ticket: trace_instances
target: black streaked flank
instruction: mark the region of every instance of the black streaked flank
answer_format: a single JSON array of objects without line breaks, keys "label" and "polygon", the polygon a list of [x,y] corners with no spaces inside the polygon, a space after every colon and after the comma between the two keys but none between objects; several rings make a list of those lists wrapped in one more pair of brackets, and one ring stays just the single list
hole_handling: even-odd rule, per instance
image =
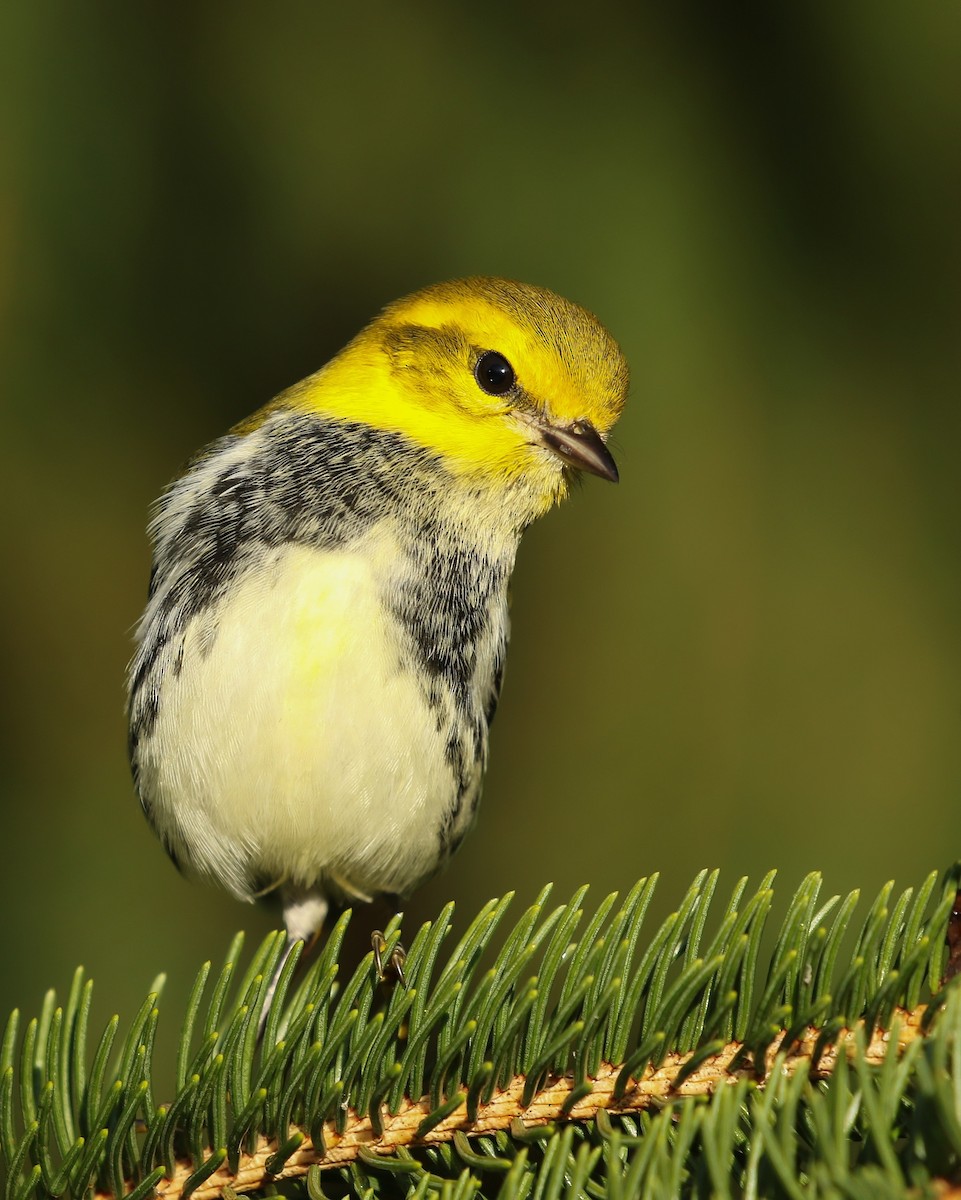
[{"label": "black streaked flank", "polygon": [[479,646],[491,637],[493,616],[506,601],[511,563],[459,545],[444,526],[435,522],[423,526],[407,547],[411,568],[389,602],[391,612],[408,634],[424,674],[423,691],[430,710],[435,713],[439,730],[447,729],[445,753],[456,783],[456,799],[447,813],[439,835],[443,858],[451,854],[469,827],[470,813],[464,814],[464,805],[470,803],[472,811],[479,797],[479,774],[486,764],[488,732],[502,679],[507,640],[503,621],[498,621],[492,664],[484,667],[493,673],[489,679],[477,678]]},{"label": "black streaked flank", "polygon": [[459,707],[466,713],[476,663],[477,643],[489,627],[491,601],[506,590],[508,564],[493,560],[474,549],[465,549],[453,544],[441,525],[423,527],[407,548],[412,569],[391,600],[391,610],[410,634],[422,666],[429,677],[439,677],[456,698]]}]

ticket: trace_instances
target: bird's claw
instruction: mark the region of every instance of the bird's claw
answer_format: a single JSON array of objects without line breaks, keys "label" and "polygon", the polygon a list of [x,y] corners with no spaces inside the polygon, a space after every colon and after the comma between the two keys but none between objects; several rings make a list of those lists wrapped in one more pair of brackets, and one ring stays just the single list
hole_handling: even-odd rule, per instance
[{"label": "bird's claw", "polygon": [[374,930],[371,935],[371,943],[374,956],[374,966],[381,982],[389,984],[399,984],[406,990],[407,982],[404,970],[404,966],[406,959],[406,951],[400,942],[396,942],[385,960],[384,953],[387,948],[387,942],[381,930]]}]

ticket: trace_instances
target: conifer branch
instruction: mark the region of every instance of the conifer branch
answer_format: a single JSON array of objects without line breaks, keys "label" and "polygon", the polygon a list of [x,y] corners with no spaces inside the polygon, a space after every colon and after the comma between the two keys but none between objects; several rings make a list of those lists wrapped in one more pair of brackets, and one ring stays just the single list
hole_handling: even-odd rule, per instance
[{"label": "conifer branch", "polygon": [[[183,1016],[172,1100],[157,1104],[151,1056],[161,1007],[152,992],[124,1032],[114,1017],[99,1038],[89,1036],[91,984],[79,971],[63,1007],[50,992],[39,1017],[23,1026],[14,1012],[0,1043],[0,1162],[5,1200],[125,1196],[130,1200],[207,1198],[305,1175],[309,1200],[322,1200],[320,1167],[342,1194],[376,1196],[404,1180],[418,1195],[455,1178],[454,1200],[469,1200],[486,1174],[499,1179],[498,1195],[524,1197],[534,1186],[548,1200],[602,1177],[626,1195],[646,1187],[676,1195],[696,1167],[700,1190],[795,1196],[797,1171],[818,1173],[840,1190],[853,1188],[851,1144],[863,1144],[866,1164],[896,1190],[905,1180],[961,1178],[961,985],[942,986],[958,873],[896,894],[888,884],[858,923],[858,893],[819,902],[820,877],[810,874],[792,898],[765,959],[760,947],[773,902],[772,873],[752,895],[741,879],[724,905],[714,905],[718,873],[701,872],[662,926],[641,937],[656,880],[641,880],[620,903],[610,895],[586,918],[583,888],[565,906],[547,908],[548,890],[501,935],[510,897],[486,905],[444,959],[440,951],[451,933],[451,905],[412,937],[405,966],[408,987],[384,988],[369,956],[347,979],[337,980],[346,913],[296,987],[293,968],[283,971],[262,1040],[257,1031],[265,990],[283,948],[283,935],[272,935],[241,966],[242,937],[235,939],[219,972],[202,967]],[[398,919],[386,931],[388,953],[399,937]]]},{"label": "conifer branch", "polygon": [[[734,1041],[690,1071],[685,1071],[694,1054],[668,1054],[660,1067],[646,1069],[641,1079],[632,1081],[620,1100],[614,1101],[614,1088],[623,1065],[602,1063],[588,1094],[571,1102],[576,1088],[570,1076],[556,1079],[536,1093],[528,1106],[521,1104],[526,1078],[518,1075],[504,1088],[498,1089],[471,1121],[465,1102],[421,1137],[417,1131],[433,1110],[429,1097],[405,1103],[397,1114],[384,1116],[381,1134],[376,1133],[371,1119],[351,1111],[342,1135],[328,1122],[323,1137],[324,1152],[319,1154],[310,1139],[305,1139],[278,1174],[270,1174],[266,1165],[279,1149],[276,1142],[261,1138],[254,1153],[242,1156],[236,1172],[222,1167],[192,1193],[192,1200],[213,1200],[228,1188],[238,1194],[261,1189],[268,1184],[305,1176],[312,1166],[326,1169],[346,1166],[363,1156],[395,1154],[400,1147],[425,1146],[453,1140],[458,1131],[470,1137],[511,1129],[519,1120],[527,1131],[561,1122],[595,1120],[601,1110],[611,1114],[635,1113],[688,1097],[706,1097],[741,1080],[762,1084],[776,1069],[783,1077],[802,1072],[815,1079],[827,1079],[834,1070],[840,1054],[854,1055],[858,1049],[858,1034],[864,1032],[863,1023],[845,1031],[813,1061],[821,1031],[810,1027],[788,1050],[771,1044],[762,1063],[737,1064],[743,1057],[743,1044]],[[860,1051],[864,1064],[881,1067],[893,1049],[899,1057],[921,1034],[926,1005],[911,1012],[896,1010],[889,1031],[875,1029]],[[178,1164],[171,1179],[158,1185],[157,1194],[165,1200],[179,1200],[195,1165],[189,1161]],[[98,1193],[98,1200],[109,1200],[108,1193]]]}]

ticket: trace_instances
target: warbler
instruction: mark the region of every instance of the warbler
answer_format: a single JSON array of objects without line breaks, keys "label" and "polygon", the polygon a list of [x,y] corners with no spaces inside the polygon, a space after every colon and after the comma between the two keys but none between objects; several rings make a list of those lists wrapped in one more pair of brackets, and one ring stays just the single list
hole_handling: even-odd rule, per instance
[{"label": "warbler", "polygon": [[565,497],[578,471],[616,482],[619,474],[605,441],[626,400],[629,370],[618,345],[592,314],[543,288],[496,278],[472,278],[434,285],[389,305],[329,363],[198,453],[157,502],[150,525],[154,563],[129,675],[129,749],[134,781],[146,816],[180,870],[248,902],[274,891],[282,901],[289,946],[321,930],[330,904],[407,894],[448,860],[475,819],[509,635],[509,584],[520,537],[527,526]]}]

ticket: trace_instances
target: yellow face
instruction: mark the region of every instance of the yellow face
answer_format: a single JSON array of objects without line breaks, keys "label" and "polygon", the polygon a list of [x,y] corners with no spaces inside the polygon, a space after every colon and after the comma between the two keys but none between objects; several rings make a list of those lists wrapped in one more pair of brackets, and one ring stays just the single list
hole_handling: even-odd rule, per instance
[{"label": "yellow face", "polygon": [[398,432],[440,455],[453,474],[496,487],[528,483],[546,507],[566,491],[565,465],[616,479],[616,470],[602,443],[624,406],[628,382],[628,367],[615,341],[589,312],[541,288],[497,279],[475,278],[437,285],[390,305],[321,371],[279,399],[283,404]]}]

